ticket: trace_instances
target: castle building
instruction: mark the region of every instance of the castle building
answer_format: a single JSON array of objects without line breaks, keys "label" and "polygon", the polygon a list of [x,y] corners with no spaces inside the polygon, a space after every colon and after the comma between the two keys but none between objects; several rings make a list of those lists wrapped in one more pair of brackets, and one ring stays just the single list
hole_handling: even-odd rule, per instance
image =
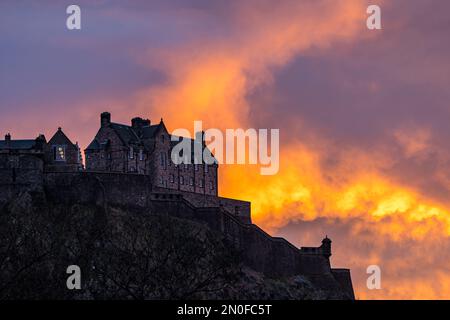
[{"label": "castle building", "polygon": [[[150,120],[138,117],[131,119],[131,125],[122,124],[111,122],[111,113],[103,112],[100,117],[100,127],[94,139],[85,150],[86,171],[132,173],[150,176],[153,184],[158,187],[174,190],[218,196],[218,165],[202,163],[198,164],[174,164],[171,159],[171,153],[173,146],[178,142],[172,141],[172,137],[167,130],[162,119],[158,124],[151,124]],[[203,148],[207,147],[203,143]]]},{"label": "castle building", "polygon": [[9,133],[5,135],[5,140],[0,140],[0,173],[2,180],[14,183],[29,182],[32,180],[39,180],[42,176],[42,172],[72,172],[81,170],[82,166],[80,154],[80,150],[77,144],[73,144],[67,136],[63,132],[59,127],[53,137],[47,142],[45,136],[41,134],[35,139],[13,140]]},{"label": "castle building", "polygon": [[[319,247],[303,247],[299,249],[284,239],[270,236],[251,222],[251,202],[218,196],[217,188],[218,170],[217,162],[211,165],[202,164],[185,164],[175,165],[171,160],[171,152],[177,141],[173,141],[162,120],[157,124],[152,125],[149,119],[133,118],[130,125],[112,123],[110,113],[104,111],[101,115],[101,125],[95,137],[85,151],[86,170],[82,165],[80,151],[77,143],[73,144],[60,127],[48,142],[43,134],[34,139],[14,141],[9,133],[0,142],[0,210],[24,191],[32,193],[39,199],[60,204],[93,204],[106,215],[109,207],[119,206],[128,208],[132,212],[153,212],[206,223],[211,229],[222,233],[227,241],[241,252],[244,264],[256,271],[270,276],[287,277],[304,274],[323,288],[339,288],[354,300],[354,295],[349,269],[330,268],[331,241],[327,236]],[[202,151],[209,151],[201,140]],[[191,140],[191,145],[200,142]]]}]

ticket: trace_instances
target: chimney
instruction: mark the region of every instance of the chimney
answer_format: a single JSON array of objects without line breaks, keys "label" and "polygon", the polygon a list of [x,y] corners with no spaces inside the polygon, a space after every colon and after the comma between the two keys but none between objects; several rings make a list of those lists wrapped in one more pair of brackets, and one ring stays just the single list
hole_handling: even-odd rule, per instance
[{"label": "chimney", "polygon": [[45,143],[46,145],[46,140],[44,135],[43,134],[39,134],[37,138],[35,140],[35,146],[37,150],[43,150],[44,146]]},{"label": "chimney", "polygon": [[8,134],[5,135],[5,141],[6,147],[9,147],[10,145],[11,140],[11,136],[9,132]]},{"label": "chimney", "polygon": [[146,119],[143,119],[139,117],[136,117],[132,119],[131,122],[133,128],[141,128],[146,126],[150,126],[150,120]]},{"label": "chimney", "polygon": [[148,126],[150,126],[150,120],[146,119],[143,119],[139,117],[136,117],[132,119],[131,122],[132,127],[136,134],[140,137],[142,137],[142,132],[143,132],[142,128]]},{"label": "chimney", "polygon": [[111,114],[108,112],[105,112],[101,113],[101,127],[103,127],[109,125],[111,122]]},{"label": "chimney", "polygon": [[322,241],[322,243],[321,247],[323,255],[327,257],[328,258],[332,255],[331,252],[331,245],[332,241],[326,236]]}]

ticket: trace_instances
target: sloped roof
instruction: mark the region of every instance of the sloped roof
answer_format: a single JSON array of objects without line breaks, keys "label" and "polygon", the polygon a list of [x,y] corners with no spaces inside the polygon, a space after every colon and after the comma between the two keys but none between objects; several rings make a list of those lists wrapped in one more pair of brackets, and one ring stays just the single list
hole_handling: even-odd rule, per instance
[{"label": "sloped roof", "polygon": [[111,123],[110,125],[113,130],[117,133],[119,137],[126,146],[127,146],[131,143],[136,143],[140,142],[140,140],[136,133],[134,131],[131,126],[115,123]]},{"label": "sloped roof", "polygon": [[[194,147],[196,142],[196,140],[191,138],[184,137],[172,135],[170,135],[171,138],[173,137],[178,138],[178,141],[174,141],[171,139],[171,146],[172,148],[179,143],[184,139],[188,139],[191,144],[191,159],[194,159],[195,151]],[[209,151],[214,160],[214,161],[217,165],[218,162],[214,155],[211,152],[208,147],[205,147],[205,149]],[[204,151],[203,147],[202,150]]]},{"label": "sloped roof", "polygon": [[[33,138],[33,140],[10,140],[8,149],[22,150],[26,150],[33,149],[35,146],[36,142]],[[6,141],[4,140],[0,140],[0,149],[7,149]]]},{"label": "sloped roof", "polygon": [[74,149],[78,149],[76,145],[72,143],[72,142],[66,135],[62,130],[60,126],[53,136],[48,142],[49,145],[56,144],[65,144],[70,147],[73,147]]},{"label": "sloped roof", "polygon": [[142,128],[142,138],[146,139],[147,138],[154,138],[154,137],[156,133],[160,127],[160,124],[156,124],[158,125],[153,125],[145,127]]},{"label": "sloped roof", "polygon": [[100,145],[97,139],[94,139],[88,146],[85,150],[100,150]]}]

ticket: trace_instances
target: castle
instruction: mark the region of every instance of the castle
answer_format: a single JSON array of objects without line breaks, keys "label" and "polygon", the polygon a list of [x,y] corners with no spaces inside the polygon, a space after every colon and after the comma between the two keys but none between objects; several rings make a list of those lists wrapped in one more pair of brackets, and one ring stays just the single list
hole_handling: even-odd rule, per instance
[{"label": "castle", "polygon": [[303,247],[299,249],[284,239],[270,236],[251,222],[250,202],[218,196],[218,164],[172,164],[170,154],[174,144],[162,120],[157,124],[151,124],[150,119],[132,118],[130,126],[111,122],[111,113],[105,112],[100,115],[100,128],[92,141],[85,150],[85,168],[82,164],[80,148],[69,139],[60,127],[48,142],[43,134],[31,140],[14,140],[9,133],[0,142],[0,208],[17,194],[24,191],[44,194],[49,200],[59,203],[94,203],[107,212],[108,206],[120,206],[136,212],[144,210],[198,221],[223,234],[230,244],[242,252],[244,263],[256,271],[272,276],[283,277],[305,275],[324,288],[337,287],[350,298],[355,299],[349,269],[330,268],[331,240],[326,236],[320,247]]}]

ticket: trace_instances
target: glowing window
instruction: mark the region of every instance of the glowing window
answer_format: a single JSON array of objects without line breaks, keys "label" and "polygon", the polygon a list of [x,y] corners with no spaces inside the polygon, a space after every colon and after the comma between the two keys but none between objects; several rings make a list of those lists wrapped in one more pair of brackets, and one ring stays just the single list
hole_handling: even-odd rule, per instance
[{"label": "glowing window", "polygon": [[54,160],[57,161],[66,161],[65,150],[65,146],[63,145],[56,145],[54,146],[53,147],[53,152]]}]

